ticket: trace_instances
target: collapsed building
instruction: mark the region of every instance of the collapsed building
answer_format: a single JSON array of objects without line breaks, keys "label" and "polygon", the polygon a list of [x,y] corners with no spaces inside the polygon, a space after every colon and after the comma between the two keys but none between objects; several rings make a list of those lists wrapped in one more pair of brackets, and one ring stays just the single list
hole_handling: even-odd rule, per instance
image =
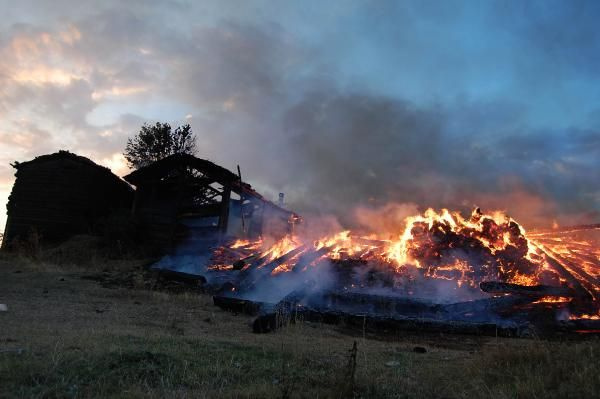
[{"label": "collapsed building", "polygon": [[133,198],[133,191],[131,187],[108,169],[95,163],[89,159],[66,151],[60,151],[56,153],[39,156],[28,162],[15,162],[11,165],[16,169],[15,180],[7,205],[7,219],[2,247],[6,248],[17,240],[26,238],[33,232],[47,243],[58,242],[76,234],[87,234],[93,232],[95,226],[100,220],[116,210],[129,208]]},{"label": "collapsed building", "polygon": [[185,244],[191,244],[195,247],[203,246],[202,242],[227,237],[240,237],[255,238],[264,234],[279,237],[289,233],[298,219],[297,215],[266,199],[249,185],[241,181],[241,176],[209,161],[187,154],[175,154],[139,169],[123,178],[136,187],[132,211],[141,222],[148,241],[154,245],[170,251]]},{"label": "collapsed building", "polygon": [[214,304],[225,310],[255,316],[252,328],[255,333],[269,332],[300,320],[336,324],[360,331],[395,332],[402,330],[517,336],[548,334],[599,334],[600,328],[600,226],[594,224],[527,233],[515,220],[500,212],[485,214],[477,207],[467,219],[457,212],[428,210],[423,214],[406,218],[404,227],[399,227],[397,236],[365,235],[354,235],[349,230],[324,236],[317,240],[306,239],[300,235],[273,243],[260,241],[241,244],[235,242],[214,252],[220,255],[201,272],[210,286],[214,286]]},{"label": "collapsed building", "polygon": [[161,252],[170,252],[183,244],[204,245],[201,241],[237,237],[255,238],[264,234],[280,237],[290,232],[298,218],[295,214],[267,200],[247,183],[242,182],[239,175],[209,161],[186,154],[176,154],[138,169],[121,179],[105,167],[98,165],[89,159],[67,151],[39,156],[28,162],[15,162],[11,165],[16,169],[16,178],[7,206],[7,219],[2,248],[7,248],[18,239],[26,239],[33,231],[45,243],[59,242],[77,234],[96,234],[97,224],[114,212],[130,212],[138,223],[145,243]]}]

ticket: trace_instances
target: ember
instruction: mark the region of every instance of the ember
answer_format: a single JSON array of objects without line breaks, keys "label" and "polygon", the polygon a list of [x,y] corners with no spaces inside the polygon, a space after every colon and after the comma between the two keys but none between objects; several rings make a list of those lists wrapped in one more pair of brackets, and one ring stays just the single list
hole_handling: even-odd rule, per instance
[{"label": "ember", "polygon": [[[455,212],[427,210],[424,214],[407,218],[405,227],[395,237],[359,236],[346,231],[312,241],[291,234],[269,245],[266,240],[246,241],[239,240],[214,251],[212,268],[238,270],[230,275],[236,297],[270,303],[286,302],[275,307],[302,309],[322,317],[332,311],[339,311],[340,301],[323,300],[335,292],[348,300],[348,295],[368,295],[369,308],[343,305],[345,315],[353,308],[374,317],[388,317],[395,320],[418,316],[447,321],[493,322],[504,325],[531,321],[529,315],[545,313],[544,320],[599,320],[600,316],[598,297],[600,293],[600,256],[594,243],[581,239],[572,242],[569,238],[573,231],[527,233],[515,220],[499,212],[484,214],[477,207],[467,219]],[[442,306],[461,304],[461,314],[430,308],[413,313],[407,310],[406,303],[382,314],[373,303],[373,295],[409,299],[414,309],[414,303],[431,303]],[[590,232],[600,229],[597,225],[574,230]],[[479,306],[477,301],[496,301],[493,306]],[[287,294],[294,291],[291,303]],[[499,303],[506,296],[512,299]]]}]

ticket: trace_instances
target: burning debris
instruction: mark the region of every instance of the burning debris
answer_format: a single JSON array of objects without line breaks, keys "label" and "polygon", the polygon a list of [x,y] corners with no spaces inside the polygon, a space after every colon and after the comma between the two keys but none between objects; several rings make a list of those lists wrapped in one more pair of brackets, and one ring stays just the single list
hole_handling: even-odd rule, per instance
[{"label": "burning debris", "polygon": [[[600,318],[600,251],[595,243],[581,239],[571,240],[572,231],[528,233],[514,220],[500,212],[485,214],[476,208],[468,219],[446,210],[438,212],[430,209],[423,214],[408,218],[405,227],[395,237],[357,236],[348,231],[310,241],[298,235],[288,235],[277,241],[257,240],[239,240],[217,248],[205,273],[208,281],[221,287],[219,295],[215,296],[215,304],[224,308],[256,314],[255,332],[270,331],[291,318],[301,317],[307,320],[359,322],[381,327],[424,328],[467,332],[482,331],[517,335],[534,328],[600,329],[592,322]],[[595,234],[600,226],[582,226],[577,231]]]}]

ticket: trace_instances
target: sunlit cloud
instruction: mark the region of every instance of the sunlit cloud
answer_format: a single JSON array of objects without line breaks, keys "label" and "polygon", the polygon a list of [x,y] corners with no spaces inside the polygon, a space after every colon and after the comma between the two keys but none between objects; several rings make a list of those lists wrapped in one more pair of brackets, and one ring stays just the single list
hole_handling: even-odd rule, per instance
[{"label": "sunlit cloud", "polygon": [[41,32],[37,33],[27,32],[17,32],[3,51],[4,55],[8,55],[18,62],[41,61],[40,57],[47,57],[51,60],[59,58],[63,55],[65,49],[72,46],[81,40],[82,36],[80,31],[75,26],[69,25],[66,29],[58,30],[54,32]]},{"label": "sunlit cloud", "polygon": [[103,89],[92,92],[92,98],[95,100],[100,100],[106,98],[111,98],[129,96],[133,95],[147,92],[149,89],[146,87],[139,87],[141,86],[133,87],[120,87],[114,86],[108,89]]},{"label": "sunlit cloud", "polygon": [[66,28],[57,30],[53,32],[46,31],[42,32],[16,32],[6,45],[0,49],[0,73],[5,76],[5,85],[15,84],[26,85],[50,85],[65,86],[71,84],[74,80],[87,79],[92,68],[73,58],[69,52],[73,45],[80,41],[82,36],[78,28],[70,24]]},{"label": "sunlit cloud", "polygon": [[26,69],[17,71],[12,77],[13,80],[19,83],[39,85],[44,84],[52,84],[62,86],[70,85],[73,80],[82,79],[82,77],[60,69],[54,68],[50,68],[43,66],[39,66],[32,69]]},{"label": "sunlit cloud", "polygon": [[[122,175],[128,171],[121,153],[128,138],[146,122],[190,123],[199,140],[199,155],[231,168],[241,164],[248,179],[263,193],[285,192],[291,206],[301,212],[312,204],[340,214],[356,203],[383,204],[394,200],[421,205],[471,206],[475,201],[496,207],[512,207],[537,222],[549,215],[600,209],[600,195],[590,182],[598,181],[599,123],[578,117],[599,104],[597,70],[597,17],[579,16],[577,27],[559,13],[551,18],[537,20],[536,6],[529,3],[531,20],[520,15],[518,6],[497,8],[488,2],[474,14],[471,6],[452,3],[458,10],[443,14],[444,7],[423,2],[385,3],[372,6],[358,1],[341,7],[322,3],[308,22],[300,16],[310,6],[283,2],[271,3],[268,11],[253,2],[242,2],[234,7],[223,7],[220,1],[198,7],[192,1],[175,8],[157,1],[141,5],[110,0],[97,7],[55,10],[51,16],[39,15],[34,20],[26,6],[14,21],[0,21],[0,162],[21,161],[64,148],[88,157]],[[520,187],[500,184],[505,176],[519,176]],[[12,181],[13,168],[0,168],[0,180]],[[584,41],[576,34],[581,25],[590,36]],[[579,128],[581,132],[575,136],[563,126]],[[566,104],[564,114],[550,111]],[[547,133],[557,120],[561,127]],[[556,8],[570,10],[568,2]]]},{"label": "sunlit cloud", "polygon": [[17,154],[27,154],[34,150],[41,150],[52,138],[52,134],[40,128],[30,121],[22,120],[18,120],[8,123],[0,123],[0,147],[11,148],[11,152],[6,152],[5,155],[15,156]]}]

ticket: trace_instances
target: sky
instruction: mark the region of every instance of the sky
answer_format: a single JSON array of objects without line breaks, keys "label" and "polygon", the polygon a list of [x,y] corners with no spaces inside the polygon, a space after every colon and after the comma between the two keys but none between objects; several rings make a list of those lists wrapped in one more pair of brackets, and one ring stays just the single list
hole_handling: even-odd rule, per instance
[{"label": "sky", "polygon": [[[0,0],[0,147],[0,203],[5,204],[15,178],[10,163],[65,149],[90,158],[121,176],[129,173],[121,151],[143,123],[168,122],[175,126],[189,122],[197,137],[198,156],[234,170],[239,163],[245,180],[272,199],[284,191],[288,206],[300,212],[334,216],[344,225],[393,218],[430,207],[466,210],[474,206],[502,210],[531,227],[600,222],[600,29],[600,3],[596,1],[355,1],[220,1],[88,0],[18,1]],[[0,213],[0,226],[4,226],[6,214]]]}]

